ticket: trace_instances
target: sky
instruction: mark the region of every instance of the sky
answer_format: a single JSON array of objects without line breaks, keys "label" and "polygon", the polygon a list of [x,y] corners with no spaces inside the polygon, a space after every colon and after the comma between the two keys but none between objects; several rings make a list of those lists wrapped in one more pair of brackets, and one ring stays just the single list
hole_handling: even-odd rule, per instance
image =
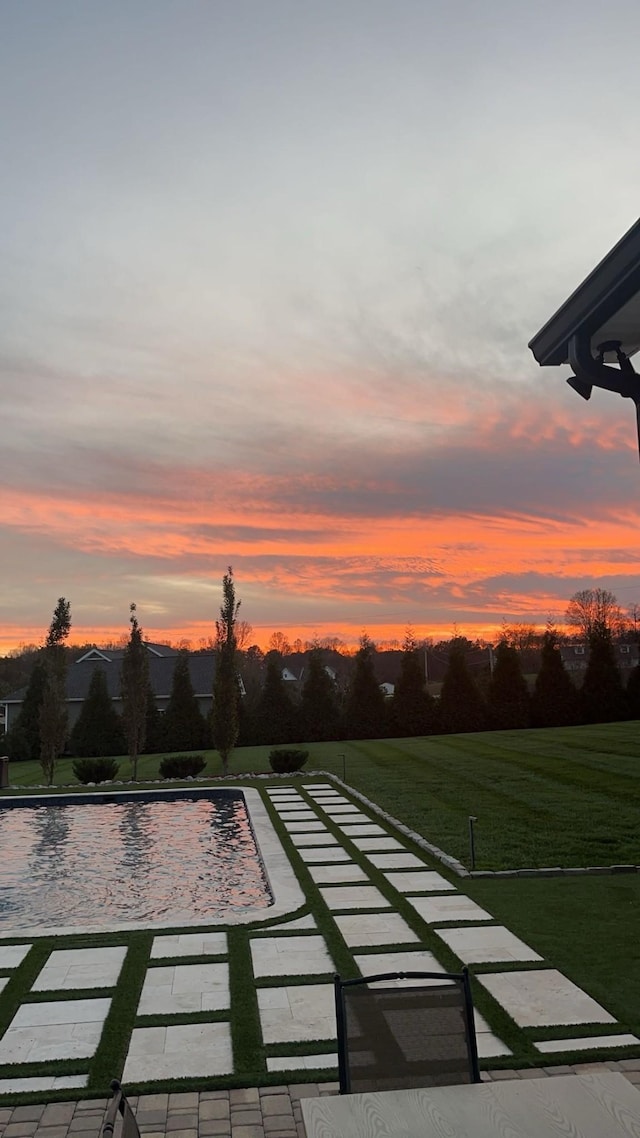
[{"label": "sky", "polygon": [[126,632],[131,601],[149,640],[211,637],[228,565],[257,644],[279,629],[293,638],[401,639],[410,624],[418,636],[495,636],[503,624],[561,618],[574,591],[599,585],[614,592],[623,607],[639,602],[638,539],[640,473],[632,405],[599,389],[586,404],[564,382],[569,368],[539,368],[527,347],[530,338],[638,217],[639,4],[633,0],[330,0],[25,0],[3,6],[0,72],[0,653],[43,639],[58,597],[70,599],[75,642],[106,641]]}]

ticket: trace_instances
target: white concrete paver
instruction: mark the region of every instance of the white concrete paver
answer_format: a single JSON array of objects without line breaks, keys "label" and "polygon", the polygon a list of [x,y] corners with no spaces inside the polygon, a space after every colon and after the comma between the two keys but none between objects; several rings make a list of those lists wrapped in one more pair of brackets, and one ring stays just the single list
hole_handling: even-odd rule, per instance
[{"label": "white concrete paver", "polygon": [[214,963],[151,967],[146,974],[138,1008],[137,1015],[173,1014],[228,1009],[230,1005],[229,976],[228,963]]},{"label": "white concrete paver", "polygon": [[450,896],[417,897],[410,899],[410,904],[426,922],[431,924],[440,921],[458,921],[462,922],[483,921],[492,921],[493,917],[469,898],[462,894],[456,893]]},{"label": "white concrete paver", "polygon": [[415,855],[409,852],[401,853],[373,853],[369,855],[369,859],[375,867],[382,870],[405,869],[425,869],[425,865],[423,861]]},{"label": "white concrete paver", "polygon": [[290,810],[278,807],[277,811],[283,822],[307,821],[317,819],[317,815],[311,808]]},{"label": "white concrete paver", "polygon": [[55,950],[51,954],[32,986],[32,991],[57,990],[71,990],[85,988],[109,988],[116,985],[127,951],[125,946],[111,947]]},{"label": "white concrete paver", "polygon": [[19,945],[7,944],[5,945],[0,945],[0,968],[5,969],[13,969],[19,966],[25,958],[32,946],[31,944],[21,944]]},{"label": "white concrete paver", "polygon": [[262,1026],[264,1043],[291,1042],[320,1039],[336,1039],[334,991],[333,984],[312,984],[272,988],[257,989],[259,1013]]},{"label": "white concrete paver", "polygon": [[[420,971],[441,973],[445,971],[431,951],[422,949],[354,955],[354,959],[360,971],[364,977],[378,973]],[[384,982],[389,986],[418,986],[429,982],[418,980],[397,980]]]},{"label": "white concrete paver", "polygon": [[434,929],[436,933],[464,963],[531,961],[539,961],[543,958],[503,926],[475,926],[466,928]]},{"label": "white concrete paver", "polygon": [[80,1088],[85,1087],[88,1081],[88,1074],[83,1075],[55,1076],[12,1077],[0,1080],[0,1095],[22,1093],[34,1091],[45,1092],[56,1090]]},{"label": "white concrete paver", "polygon": [[323,821],[315,820],[286,822],[284,824],[288,833],[292,834],[318,832],[329,833]]},{"label": "white concrete paver", "polygon": [[553,969],[480,974],[477,979],[494,997],[521,1028],[584,1023],[615,1023],[614,1018],[584,992],[558,971]]},{"label": "white concrete paver", "polygon": [[337,914],[334,918],[348,947],[365,947],[389,944],[403,944],[417,942],[419,939],[398,913],[392,912],[383,913],[360,913],[353,915],[343,915]]},{"label": "white concrete paver", "polygon": [[73,1059],[90,1057],[95,1053],[111,1001],[107,998],[57,1001],[21,1005],[0,1042],[0,1064],[42,1062],[53,1059]]},{"label": "white concrete paver", "polygon": [[490,1026],[484,1017],[474,1008],[474,1019],[476,1035],[478,1055],[480,1059],[491,1058],[512,1054],[511,1050],[492,1032]]},{"label": "white concrete paver", "polygon": [[8,982],[10,978],[11,977],[0,977],[0,992],[1,992]]},{"label": "white concrete paver", "polygon": [[189,1077],[202,1077],[231,1074],[233,1070],[233,1057],[229,1023],[214,1023],[180,1024],[162,1027],[137,1028],[133,1030],[122,1079],[123,1083]]},{"label": "white concrete paver", "polygon": [[409,894],[429,891],[438,892],[455,890],[455,886],[436,871],[423,870],[417,871],[390,871],[385,873],[386,880],[403,894]]},{"label": "white concrete paver", "polygon": [[353,862],[351,856],[343,847],[337,844],[333,847],[323,848],[311,848],[299,849],[299,855],[306,864],[349,862]]},{"label": "white concrete paver", "polygon": [[278,931],[303,930],[316,929],[317,927],[314,917],[309,914],[288,922],[286,921],[255,931],[260,932],[264,935],[268,935]]},{"label": "white concrete paver", "polygon": [[335,967],[322,936],[318,935],[300,936],[280,936],[252,938],[250,944],[252,956],[254,976],[259,977],[305,975],[331,973],[335,972]]},{"label": "white concrete paver", "polygon": [[337,911],[356,908],[367,909],[371,910],[376,909],[390,908],[391,904],[374,885],[353,885],[337,886],[322,887],[319,891],[331,911]]},{"label": "white concrete paver", "polygon": [[384,851],[404,851],[404,847],[400,841],[386,834],[381,837],[370,837],[352,838],[353,845],[362,852],[366,853]]},{"label": "white concrete paver", "polygon": [[347,825],[340,826],[346,837],[352,838],[359,837],[382,837],[386,836],[386,832],[380,825],[373,824]]},{"label": "white concrete paver", "polygon": [[205,955],[223,955],[227,953],[227,935],[223,932],[212,932],[210,933],[176,934],[159,935],[154,938],[151,953],[151,959],[159,959],[171,957]]},{"label": "white concrete paver", "polygon": [[344,800],[337,802],[332,799],[323,800],[319,799],[316,803],[329,815],[334,816],[347,815],[358,810],[357,806]]},{"label": "white concrete paver", "polygon": [[338,840],[326,830],[322,833],[297,833],[291,836],[295,846],[298,848],[313,846],[338,846]]},{"label": "white concrete paver", "polygon": [[624,1047],[638,1044],[640,1040],[631,1034],[558,1039],[554,1040],[538,1041],[534,1045],[537,1050],[545,1054],[552,1053],[559,1053],[565,1051],[592,1050],[596,1049]]},{"label": "white concrete paver", "polygon": [[314,881],[319,884],[329,884],[353,882],[364,882],[368,880],[367,876],[359,866],[353,863],[339,863],[328,865],[311,865],[308,870]]},{"label": "white concrete paver", "polygon": [[351,811],[341,814],[327,810],[325,812],[332,821],[341,826],[356,824],[369,824],[371,820],[363,813]]},{"label": "white concrete paver", "polygon": [[267,1070],[270,1072],[296,1070],[323,1070],[337,1068],[338,1062],[337,1052],[312,1055],[303,1055],[272,1057],[267,1057]]}]

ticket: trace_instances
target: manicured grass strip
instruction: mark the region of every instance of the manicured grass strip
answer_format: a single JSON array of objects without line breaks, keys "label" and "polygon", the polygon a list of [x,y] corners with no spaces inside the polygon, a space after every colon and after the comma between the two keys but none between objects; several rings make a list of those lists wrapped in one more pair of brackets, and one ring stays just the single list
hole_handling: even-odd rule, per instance
[{"label": "manicured grass strip", "polygon": [[135,1023],[136,1013],[154,935],[151,931],[130,934],[128,951],[121,971],[118,985],[113,997],[100,1042],[89,1068],[89,1089],[101,1094],[107,1093],[112,1079],[121,1077],[132,1031]]},{"label": "manicured grass strip", "polygon": [[232,1013],[231,1020],[231,1032],[235,1072],[237,1076],[253,1079],[260,1082],[266,1070],[256,992],[248,933],[245,927],[237,926],[228,928],[229,974]]}]

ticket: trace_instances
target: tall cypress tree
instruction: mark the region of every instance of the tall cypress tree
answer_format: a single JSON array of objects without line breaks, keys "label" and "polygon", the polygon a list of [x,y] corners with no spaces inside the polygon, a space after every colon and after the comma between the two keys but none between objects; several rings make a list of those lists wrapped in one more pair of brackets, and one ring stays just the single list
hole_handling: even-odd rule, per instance
[{"label": "tall cypress tree", "polygon": [[386,735],[387,724],[385,699],[375,673],[374,662],[376,647],[367,635],[363,634],[360,641],[360,647],[355,657],[354,666],[345,706],[345,715],[344,734],[346,738],[359,739],[374,739]]},{"label": "tall cypress tree", "polygon": [[43,694],[40,709],[40,758],[42,769],[48,784],[52,785],[57,759],[65,746],[68,724],[68,716],[66,702],[66,681],[67,663],[65,643],[71,627],[70,603],[62,596],[58,601],[48,632],[43,653],[45,677]]},{"label": "tall cypress tree", "polygon": [[213,705],[211,717],[214,746],[221,756],[224,776],[228,773],[229,757],[236,744],[239,730],[239,708],[240,692],[236,665],[237,647],[236,628],[237,616],[241,602],[236,601],[232,567],[223,577],[223,601],[220,611],[220,619],[216,621],[216,670],[213,688]]},{"label": "tall cypress tree", "polygon": [[139,754],[144,750],[146,739],[146,724],[149,681],[149,672],[147,651],[143,641],[143,635],[136,616],[136,606],[133,602],[130,606],[130,636],[123,657],[121,671],[121,690],[123,705],[123,721],[132,771],[132,780],[136,781]]},{"label": "tall cypress tree", "polygon": [[552,628],[547,628],[543,640],[540,670],[536,678],[532,702],[532,722],[535,727],[569,726],[577,724],[580,718],[579,697],[578,692],[565,668],[558,645],[558,636]]},{"label": "tall cypress tree", "polygon": [[603,624],[598,624],[589,637],[590,655],[580,694],[583,721],[588,723],[611,722],[628,718],[628,706],[621,678],[615,659],[610,630]]},{"label": "tall cypress tree", "polygon": [[125,743],[121,720],[116,711],[108,692],[105,671],[97,666],[93,673],[87,695],[84,701],[78,718],[71,731],[70,742],[72,754],[79,757],[110,756],[122,755],[125,748]]},{"label": "tall cypress tree", "polygon": [[266,655],[266,670],[264,684],[256,712],[255,727],[256,741],[263,744],[276,745],[295,741],[299,735],[297,710],[292,702],[282,676],[282,657],[278,651],[272,650]]},{"label": "tall cypress tree", "polygon": [[333,740],[339,738],[339,711],[335,683],[324,666],[319,648],[314,648],[309,654],[306,674],[302,693],[300,710],[301,718],[301,734],[305,741],[311,742]]},{"label": "tall cypress tree", "polygon": [[498,644],[493,672],[489,683],[487,703],[491,726],[498,730],[526,728],[530,721],[530,700],[526,682],[522,674],[518,652],[504,640]]},{"label": "tall cypress tree", "polygon": [[399,676],[395,688],[391,704],[391,712],[392,728],[397,735],[404,737],[426,735],[434,730],[435,710],[435,701],[426,688],[425,671],[421,654],[412,635],[407,633],[404,643]]},{"label": "tall cypress tree", "polygon": [[200,711],[193,687],[189,670],[189,657],[187,651],[181,651],[176,662],[173,677],[170,697],[163,720],[165,748],[169,751],[192,751],[204,747],[206,739],[206,724]]},{"label": "tall cypress tree", "polygon": [[10,759],[14,760],[23,759],[37,762],[40,757],[40,716],[45,684],[45,670],[42,655],[37,659],[33,668],[22,704],[13,726],[5,738],[5,745]]},{"label": "tall cypress tree", "polygon": [[486,709],[484,701],[470,674],[466,661],[464,644],[455,638],[451,643],[448,662],[440,697],[440,713],[442,730],[453,733],[473,732],[483,730],[486,726]]}]

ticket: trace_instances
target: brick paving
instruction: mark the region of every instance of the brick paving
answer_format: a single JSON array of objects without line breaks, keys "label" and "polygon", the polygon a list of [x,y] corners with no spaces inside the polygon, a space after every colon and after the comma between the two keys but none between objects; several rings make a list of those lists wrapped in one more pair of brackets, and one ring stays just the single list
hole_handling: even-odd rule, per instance
[{"label": "brick paving", "polygon": [[[301,1098],[338,1094],[338,1084],[333,1082],[196,1092],[158,1093],[130,1098],[144,1138],[292,1138],[305,1138],[300,1105]],[[99,1138],[108,1099],[101,1098],[74,1102],[0,1107],[0,1138]],[[640,1086],[640,1058],[596,1063],[584,1063],[517,1070],[491,1070],[483,1073],[482,1080],[524,1079],[603,1071],[619,1071],[633,1084]]]}]

